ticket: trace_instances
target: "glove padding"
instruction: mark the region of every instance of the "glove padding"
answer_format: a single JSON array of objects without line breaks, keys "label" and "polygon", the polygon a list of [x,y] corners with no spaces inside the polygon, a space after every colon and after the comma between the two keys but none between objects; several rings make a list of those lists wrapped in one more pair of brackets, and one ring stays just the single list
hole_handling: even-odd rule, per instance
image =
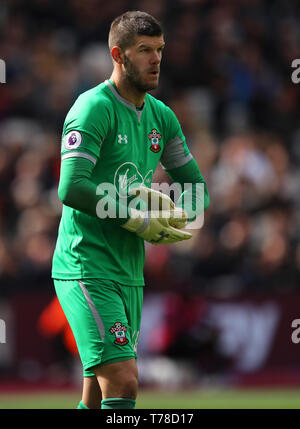
[{"label": "glove padding", "polygon": [[177,208],[171,199],[166,195],[160,192],[144,186],[139,186],[139,187],[131,190],[129,194],[135,195],[147,203],[147,211],[142,211],[131,209],[131,218],[122,226],[126,229],[135,233],[148,242],[155,244],[167,244],[189,239],[193,236],[185,231],[179,231],[187,224],[187,214],[184,209]]},{"label": "glove padding", "polygon": [[147,205],[146,210],[151,213],[151,217],[161,217],[169,219],[169,224],[175,228],[183,228],[187,223],[188,217],[186,211],[183,209],[175,206],[174,202],[165,194],[163,193],[144,186],[140,186],[133,189],[129,192],[130,195],[134,195],[142,199]]}]

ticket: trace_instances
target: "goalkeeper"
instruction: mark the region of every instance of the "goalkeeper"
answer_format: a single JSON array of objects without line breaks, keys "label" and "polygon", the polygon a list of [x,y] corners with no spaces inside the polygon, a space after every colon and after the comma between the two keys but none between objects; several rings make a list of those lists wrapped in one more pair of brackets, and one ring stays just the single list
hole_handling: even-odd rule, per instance
[{"label": "goalkeeper", "polygon": [[[147,92],[157,88],[164,41],[161,25],[152,17],[144,12],[126,12],[112,22],[109,34],[109,46],[114,66],[111,78],[79,96],[67,115],[63,128],[61,150],[61,170],[58,194],[63,204],[63,208],[53,260],[52,272],[56,293],[73,332],[83,366],[83,393],[78,409],[99,408],[108,409],[135,408],[138,384],[136,351],[139,338],[144,286],[143,270],[145,257],[144,241],[156,244],[166,244],[189,239],[192,235],[182,228],[194,219],[199,197],[195,187],[200,184],[204,189],[202,205],[204,209],[209,205],[209,197],[206,185],[197,165],[187,146],[179,123],[172,110]],[[190,185],[182,194],[175,205],[168,196],[150,189],[153,175],[159,161],[173,182]],[[102,216],[104,209],[107,205],[115,207],[116,216]],[[114,196],[100,188],[104,184],[110,183],[117,190]]]}]

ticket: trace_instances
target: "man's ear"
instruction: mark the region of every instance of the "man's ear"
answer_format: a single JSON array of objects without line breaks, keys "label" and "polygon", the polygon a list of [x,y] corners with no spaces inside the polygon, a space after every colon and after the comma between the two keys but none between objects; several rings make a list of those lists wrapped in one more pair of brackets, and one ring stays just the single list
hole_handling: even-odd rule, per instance
[{"label": "man's ear", "polygon": [[123,57],[121,48],[118,46],[114,46],[111,50],[111,54],[112,58],[115,62],[119,64],[123,64]]}]

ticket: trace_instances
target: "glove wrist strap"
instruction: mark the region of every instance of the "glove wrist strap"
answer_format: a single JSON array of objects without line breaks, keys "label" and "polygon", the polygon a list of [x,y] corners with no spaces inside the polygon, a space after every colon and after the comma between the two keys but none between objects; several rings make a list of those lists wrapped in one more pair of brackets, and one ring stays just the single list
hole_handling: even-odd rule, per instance
[{"label": "glove wrist strap", "polygon": [[[131,209],[130,212],[130,217],[128,221],[124,224],[121,226],[131,232],[137,232],[141,230],[143,231],[145,229],[149,222],[148,217],[146,212],[143,212],[135,209]],[[145,225],[146,222],[146,227]]]}]

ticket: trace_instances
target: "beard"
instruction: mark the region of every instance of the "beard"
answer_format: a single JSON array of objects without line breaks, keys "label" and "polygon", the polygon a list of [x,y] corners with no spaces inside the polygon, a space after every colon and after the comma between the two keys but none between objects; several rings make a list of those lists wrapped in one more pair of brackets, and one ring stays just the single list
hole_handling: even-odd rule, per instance
[{"label": "beard", "polygon": [[154,89],[158,87],[158,83],[154,83],[152,84],[144,82],[142,78],[141,73],[137,66],[133,65],[135,64],[125,55],[124,56],[125,80],[126,79],[130,84],[132,86],[138,91],[141,92],[146,92]]}]

